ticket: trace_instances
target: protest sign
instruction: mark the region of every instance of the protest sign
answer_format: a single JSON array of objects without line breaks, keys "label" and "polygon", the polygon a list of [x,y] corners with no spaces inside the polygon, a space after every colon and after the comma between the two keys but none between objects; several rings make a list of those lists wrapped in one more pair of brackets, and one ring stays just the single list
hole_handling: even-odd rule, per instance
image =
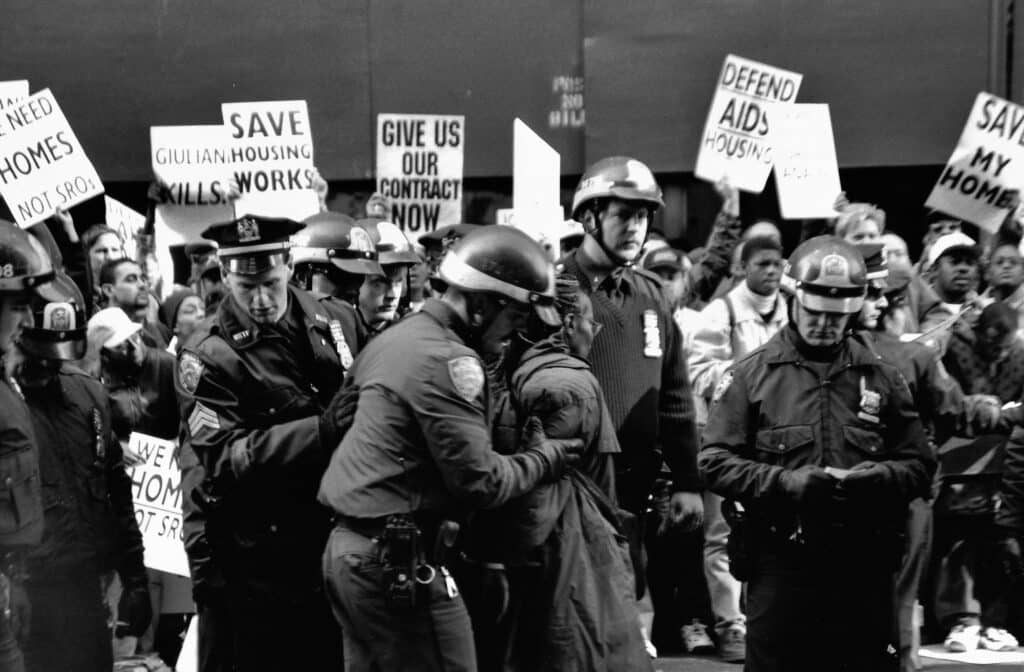
[{"label": "protest sign", "polygon": [[1020,190],[1024,179],[1024,107],[988,93],[978,93],[963,131],[951,157],[926,201],[926,206],[966,220],[992,232],[997,231],[1012,204],[1014,189]]},{"label": "protest sign", "polygon": [[548,240],[557,233],[557,227],[563,222],[563,214],[560,204],[560,154],[523,122],[517,118],[514,123],[513,209],[515,213],[513,224],[539,241]]},{"label": "protest sign", "polygon": [[390,219],[408,234],[416,235],[433,231],[442,226],[459,223],[462,219],[462,186],[465,139],[465,118],[458,115],[379,114],[377,128],[377,191],[390,200],[392,210]]},{"label": "protest sign", "polygon": [[182,504],[181,471],[176,454],[176,442],[163,440],[133,431],[129,439],[128,451],[141,462],[127,469],[131,480],[135,515],[145,546],[144,562],[147,567],[183,576],[190,576],[185,550],[182,523]]},{"label": "protest sign", "polygon": [[123,243],[123,248],[126,256],[131,259],[136,259],[136,236],[143,228],[145,224],[145,216],[113,198],[104,196],[106,214],[105,219],[106,224],[117,231]]},{"label": "protest sign", "polygon": [[0,110],[8,106],[29,96],[29,82],[26,80],[11,80],[9,81],[0,81]]},{"label": "protest sign", "polygon": [[769,106],[772,121],[770,139],[774,154],[774,168],[781,215],[784,219],[829,218],[837,216],[833,205],[841,189],[829,108],[828,104],[781,104]]},{"label": "protest sign", "polygon": [[228,197],[231,176],[230,171],[229,133],[224,125],[200,125],[196,126],[171,126],[151,127],[151,158],[154,175],[164,186],[162,201],[156,210],[155,231],[158,248],[198,241],[202,232],[209,224],[233,220],[233,209]]},{"label": "protest sign", "polygon": [[306,100],[270,101],[222,104],[222,116],[229,133],[230,163],[241,194],[234,202],[235,217],[252,214],[274,217],[287,217],[300,221],[319,212],[319,200],[312,188],[314,169],[313,141]]},{"label": "protest sign", "polygon": [[773,162],[768,107],[770,103],[795,103],[803,75],[729,54],[725,59],[701,139],[695,170],[697,177],[713,182],[726,178],[735,188],[754,193],[762,193]]},{"label": "protest sign", "polygon": [[0,114],[0,191],[19,227],[28,227],[53,215],[57,207],[68,208],[104,192],[103,185],[50,90],[45,89],[28,98],[5,107]]}]

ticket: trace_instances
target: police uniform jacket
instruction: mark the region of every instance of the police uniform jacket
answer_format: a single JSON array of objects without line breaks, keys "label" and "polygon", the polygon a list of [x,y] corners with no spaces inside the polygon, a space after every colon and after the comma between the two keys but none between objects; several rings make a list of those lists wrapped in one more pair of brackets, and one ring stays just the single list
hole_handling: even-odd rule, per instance
[{"label": "police uniform jacket", "polygon": [[131,481],[124,466],[121,446],[112,430],[108,395],[101,383],[75,367],[65,364],[58,376],[44,389],[26,388],[26,396],[39,446],[43,503],[45,511],[45,531],[42,542],[30,555],[29,572],[34,579],[63,578],[83,570],[99,573],[112,569],[118,570],[125,582],[146,582],[142,539],[134,513]]},{"label": "police uniform jacket", "polygon": [[341,326],[344,314],[331,305],[319,302],[305,291],[288,287],[289,304],[284,316],[275,326],[256,325],[231,296],[224,299],[215,316],[196,332],[179,355],[176,379],[182,410],[183,457],[195,462],[183,478],[190,489],[186,494],[187,537],[192,566],[211,570],[210,559],[224,576],[275,583],[297,582],[303,586],[319,583],[319,561],[328,529],[326,514],[313,497],[331,448],[319,445],[318,418],[337,390],[354,354]]},{"label": "police uniform jacket", "polygon": [[493,507],[533,489],[545,472],[541,457],[531,453],[504,456],[493,451],[488,420],[489,396],[483,366],[477,354],[466,344],[468,326],[452,308],[438,299],[429,299],[420,312],[409,315],[371,340],[352,367],[349,383],[358,388],[358,404],[352,424],[334,455],[320,485],[319,500],[347,518],[372,519],[397,513],[424,512],[435,515],[454,515],[466,508]]},{"label": "police uniform jacket", "polygon": [[[696,464],[698,441],[690,382],[679,329],[663,293],[661,280],[655,275],[636,268],[617,269],[605,278],[596,278],[589,269],[593,264],[579,248],[564,260],[565,271],[576,276],[592,301],[595,320],[603,325],[602,331],[595,337],[590,355],[593,371],[604,393],[622,451],[620,465],[624,470],[645,473],[651,485],[661,468],[662,458],[672,473],[674,488],[679,491],[699,491],[701,486]],[[626,509],[631,509],[630,502],[622,502]],[[641,498],[646,502],[646,491]]]},{"label": "police uniform jacket", "polygon": [[[7,552],[37,544],[42,537],[44,523],[42,507],[38,452],[35,434],[29,412],[24,400],[14,383],[4,376],[0,375],[0,441],[0,552]],[[0,368],[4,364],[0,357]]]},{"label": "police uniform jacket", "polygon": [[[741,501],[753,515],[785,525],[793,524],[795,514],[805,520],[823,515],[839,517],[828,522],[847,523],[869,529],[894,520],[902,526],[902,509],[908,501],[927,494],[936,465],[905,381],[898,370],[878,358],[852,337],[843,340],[827,363],[813,361],[813,349],[806,346],[790,324],[760,349],[740,361],[722,380],[714,396],[699,463],[709,488],[722,496]],[[885,466],[885,485],[872,495],[872,502],[852,502],[848,510],[836,512],[793,510],[780,487],[780,473],[807,465],[848,469],[867,461]]]}]

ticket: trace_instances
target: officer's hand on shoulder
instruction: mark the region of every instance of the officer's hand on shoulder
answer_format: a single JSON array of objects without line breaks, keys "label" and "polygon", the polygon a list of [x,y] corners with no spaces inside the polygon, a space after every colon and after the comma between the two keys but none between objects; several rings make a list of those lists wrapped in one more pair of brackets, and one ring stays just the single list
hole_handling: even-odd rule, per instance
[{"label": "officer's hand on shoulder", "polygon": [[545,434],[541,421],[535,416],[530,416],[524,425],[523,438],[526,445],[525,452],[540,455],[546,466],[546,480],[556,480],[564,474],[568,467],[573,466],[581,459],[584,447],[581,439],[552,439]]},{"label": "officer's hand on shoulder", "polygon": [[786,469],[779,475],[779,484],[784,494],[792,501],[799,504],[811,505],[828,502],[833,498],[838,479],[827,473],[822,467],[815,465],[804,465],[794,470]]}]

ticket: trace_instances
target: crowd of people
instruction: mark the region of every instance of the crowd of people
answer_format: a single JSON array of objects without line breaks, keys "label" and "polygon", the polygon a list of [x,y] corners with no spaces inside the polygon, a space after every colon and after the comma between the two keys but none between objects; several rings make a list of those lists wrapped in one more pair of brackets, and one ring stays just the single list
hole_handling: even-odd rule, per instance
[{"label": "crowd of people", "polygon": [[[26,231],[0,221],[0,351],[3,355],[0,510],[0,670],[110,670],[115,656],[150,652],[174,667],[189,620],[197,614],[201,671],[296,669],[397,670],[650,670],[656,653],[710,653],[753,670],[911,670],[922,638],[954,651],[1015,649],[1024,629],[1024,262],[1019,207],[980,245],[963,222],[932,213],[917,264],[879,207],[838,199],[834,220],[801,222],[801,243],[789,252],[774,221],[744,222],[736,189],[720,182],[721,209],[705,246],[683,252],[651,228],[663,194],[651,170],[635,158],[611,157],[589,166],[572,197],[571,220],[554,252],[511,226],[452,224],[412,241],[386,217],[387,204],[372,198],[362,220],[326,209],[302,222],[251,213],[211,225],[185,249],[190,279],[177,286],[155,265],[152,219],[160,188],[130,259],[117,231],[101,222],[82,231],[65,210]],[[133,496],[131,433],[176,441],[190,578],[146,569]]]}]

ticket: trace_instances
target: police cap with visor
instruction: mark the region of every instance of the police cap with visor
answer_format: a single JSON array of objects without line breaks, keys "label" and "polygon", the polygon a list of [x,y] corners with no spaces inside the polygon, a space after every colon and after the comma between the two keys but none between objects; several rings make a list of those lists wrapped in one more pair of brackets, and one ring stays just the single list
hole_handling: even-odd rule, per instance
[{"label": "police cap with visor", "polygon": [[864,258],[855,246],[835,236],[818,236],[805,241],[790,256],[783,278],[783,286],[794,295],[799,304],[810,310],[821,312],[846,313],[858,313],[862,308],[868,280]]},{"label": "police cap with visor", "polygon": [[289,263],[291,243],[290,238],[293,234],[302,229],[304,225],[287,218],[272,218],[250,215],[246,215],[233,221],[210,226],[201,234],[204,239],[211,240],[218,244],[218,257],[225,272],[249,275],[259,274]]}]

